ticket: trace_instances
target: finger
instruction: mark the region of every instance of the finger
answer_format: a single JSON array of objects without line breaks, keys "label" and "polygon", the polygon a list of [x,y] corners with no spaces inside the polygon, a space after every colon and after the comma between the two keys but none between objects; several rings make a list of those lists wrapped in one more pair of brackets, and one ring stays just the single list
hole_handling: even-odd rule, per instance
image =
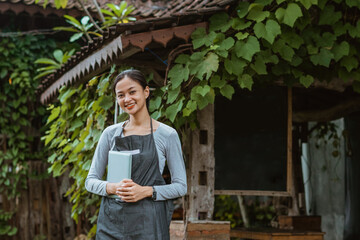
[{"label": "finger", "polygon": [[125,183],[129,182],[133,182],[133,180],[131,179],[123,179],[122,182]]},{"label": "finger", "polygon": [[133,183],[128,182],[130,183],[126,183],[122,184],[122,187],[131,187],[135,185],[135,183],[131,182]]}]

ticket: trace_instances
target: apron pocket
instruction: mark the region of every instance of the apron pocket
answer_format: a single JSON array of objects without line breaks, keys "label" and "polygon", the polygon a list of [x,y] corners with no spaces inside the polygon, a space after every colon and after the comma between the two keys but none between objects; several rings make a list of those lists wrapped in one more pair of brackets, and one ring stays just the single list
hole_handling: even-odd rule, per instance
[{"label": "apron pocket", "polygon": [[131,203],[127,203],[124,207],[124,228],[125,232],[132,235],[136,235],[143,232],[144,230],[145,209],[144,209],[142,201],[138,201],[140,202]]},{"label": "apron pocket", "polygon": [[[122,228],[124,219],[124,205],[126,204],[116,201],[118,200],[108,198],[103,202],[106,202],[106,204],[104,204],[104,210],[105,216],[109,221],[117,226],[119,226],[119,228]],[[107,222],[106,220],[105,223]]]}]

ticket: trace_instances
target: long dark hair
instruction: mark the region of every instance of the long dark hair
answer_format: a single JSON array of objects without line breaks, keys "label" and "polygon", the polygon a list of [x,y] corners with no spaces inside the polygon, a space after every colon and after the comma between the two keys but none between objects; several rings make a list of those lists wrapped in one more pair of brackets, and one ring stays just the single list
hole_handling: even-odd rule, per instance
[{"label": "long dark hair", "polygon": [[[136,82],[140,84],[144,90],[148,85],[148,84],[145,78],[145,77],[141,71],[134,69],[129,69],[123,71],[118,75],[116,77],[113,84],[113,90],[115,93],[116,84],[127,76],[127,77]],[[150,93],[146,100],[146,106],[149,112]]]}]

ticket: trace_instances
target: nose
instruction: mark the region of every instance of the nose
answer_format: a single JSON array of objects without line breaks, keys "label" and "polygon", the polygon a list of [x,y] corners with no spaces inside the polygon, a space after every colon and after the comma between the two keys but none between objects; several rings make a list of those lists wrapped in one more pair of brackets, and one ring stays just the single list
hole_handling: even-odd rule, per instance
[{"label": "nose", "polygon": [[128,102],[130,99],[130,95],[129,94],[125,94],[124,98],[124,102]]}]

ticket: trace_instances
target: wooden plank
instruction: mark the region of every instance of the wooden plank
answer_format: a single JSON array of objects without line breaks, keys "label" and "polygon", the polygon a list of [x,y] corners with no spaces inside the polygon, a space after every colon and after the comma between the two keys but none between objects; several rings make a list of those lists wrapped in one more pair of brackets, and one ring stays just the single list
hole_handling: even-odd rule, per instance
[{"label": "wooden plank", "polygon": [[200,125],[199,129],[195,130],[191,132],[191,142],[188,166],[188,196],[186,199],[186,221],[207,220],[211,220],[213,216],[214,204],[214,186],[215,172],[214,170],[215,166],[214,143],[214,105],[210,104],[204,109],[198,112],[198,120]]},{"label": "wooden plank", "polygon": [[288,133],[287,140],[287,191],[290,195],[292,192],[292,167],[292,88],[289,87],[288,90],[288,119],[287,124],[288,122],[287,131],[287,135]]}]

